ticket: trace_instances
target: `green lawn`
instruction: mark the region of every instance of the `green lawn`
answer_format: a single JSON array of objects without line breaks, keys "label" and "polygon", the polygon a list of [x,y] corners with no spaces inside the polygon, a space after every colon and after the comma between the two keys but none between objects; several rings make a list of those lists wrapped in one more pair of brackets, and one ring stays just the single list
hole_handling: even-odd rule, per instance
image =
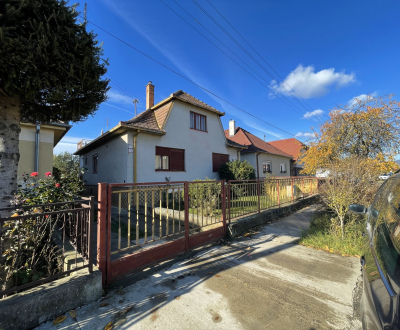
[{"label": "green lawn", "polygon": [[365,230],[365,220],[354,217],[353,219],[349,219],[347,224],[345,226],[345,235],[343,239],[341,236],[341,232],[333,213],[324,212],[315,215],[308,231],[304,231],[299,241],[300,244],[305,246],[340,254],[346,256],[353,256],[360,257],[363,253],[363,247],[364,241],[361,233]]}]

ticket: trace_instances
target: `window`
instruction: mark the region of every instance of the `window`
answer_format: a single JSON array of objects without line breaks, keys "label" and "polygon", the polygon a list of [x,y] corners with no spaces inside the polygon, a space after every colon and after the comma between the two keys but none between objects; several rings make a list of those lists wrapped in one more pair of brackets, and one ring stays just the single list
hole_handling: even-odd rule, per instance
[{"label": "window", "polygon": [[220,166],[229,162],[229,155],[225,154],[221,154],[213,153],[212,156],[213,172],[219,172]]},{"label": "window", "polygon": [[272,170],[272,165],[271,161],[264,161],[263,164],[263,173],[270,173]]},{"label": "window", "polygon": [[190,128],[193,129],[202,131],[206,132],[207,131],[206,122],[206,116],[202,115],[192,112],[190,112]]},{"label": "window", "polygon": [[98,155],[96,154],[97,155],[93,155],[93,171],[94,175],[96,173],[98,173]]},{"label": "window", "polygon": [[286,173],[286,163],[281,163],[280,166],[280,172],[282,173]]},{"label": "window", "polygon": [[183,149],[160,147],[157,146],[156,148],[155,167],[156,171],[185,171],[185,150]]},{"label": "window", "polygon": [[85,157],[85,165],[87,165],[87,157]]}]

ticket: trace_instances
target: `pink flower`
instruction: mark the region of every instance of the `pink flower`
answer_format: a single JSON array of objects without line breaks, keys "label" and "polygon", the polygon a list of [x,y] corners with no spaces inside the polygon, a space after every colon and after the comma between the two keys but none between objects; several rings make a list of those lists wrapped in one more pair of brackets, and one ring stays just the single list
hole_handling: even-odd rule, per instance
[{"label": "pink flower", "polygon": [[59,183],[55,183],[55,186],[58,188],[60,188],[60,184]]},{"label": "pink flower", "polygon": [[37,177],[38,176],[38,172],[32,172],[30,175],[33,177]]},{"label": "pink flower", "polygon": [[47,172],[45,173],[46,177],[48,177],[52,175],[52,173],[51,172]]}]

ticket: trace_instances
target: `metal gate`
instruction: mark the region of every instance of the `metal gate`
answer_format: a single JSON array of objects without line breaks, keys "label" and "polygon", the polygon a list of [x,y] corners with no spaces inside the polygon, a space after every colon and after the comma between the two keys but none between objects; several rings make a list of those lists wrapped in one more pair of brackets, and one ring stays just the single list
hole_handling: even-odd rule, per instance
[{"label": "metal gate", "polygon": [[164,260],[224,237],[226,230],[226,193],[224,181],[185,181],[183,182],[165,182],[129,184],[99,184],[98,241],[98,266],[103,274],[103,285],[108,284],[122,276],[145,267],[151,264]]}]

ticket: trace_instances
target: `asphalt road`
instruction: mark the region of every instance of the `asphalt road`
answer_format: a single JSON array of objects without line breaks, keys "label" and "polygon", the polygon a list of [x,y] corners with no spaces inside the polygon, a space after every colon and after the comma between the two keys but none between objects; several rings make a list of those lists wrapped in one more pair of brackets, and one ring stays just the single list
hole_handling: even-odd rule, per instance
[{"label": "asphalt road", "polygon": [[190,259],[178,262],[130,286],[116,289],[107,295],[105,300],[96,302],[77,309],[77,323],[69,315],[67,320],[55,327],[49,321],[37,329],[103,329],[108,322],[119,323],[114,329],[272,329],[276,330],[293,329],[361,329],[361,324],[355,316],[353,309],[353,297],[360,273],[359,260],[312,249],[295,244],[301,233],[301,228],[307,228],[316,207],[308,207],[279,221],[258,229],[257,233],[239,239],[228,245],[221,245],[212,247]]}]

